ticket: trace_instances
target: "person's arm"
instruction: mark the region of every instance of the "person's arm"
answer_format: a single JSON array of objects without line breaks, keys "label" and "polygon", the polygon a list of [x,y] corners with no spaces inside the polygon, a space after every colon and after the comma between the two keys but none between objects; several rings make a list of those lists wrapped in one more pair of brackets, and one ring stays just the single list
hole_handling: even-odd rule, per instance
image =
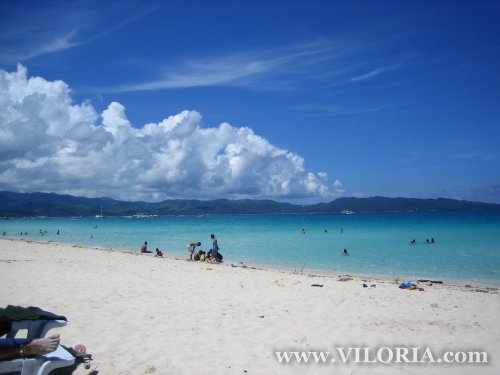
[{"label": "person's arm", "polygon": [[0,346],[0,360],[6,359],[21,358],[27,355],[23,352],[25,352],[25,346],[23,345],[19,345],[17,346]]}]

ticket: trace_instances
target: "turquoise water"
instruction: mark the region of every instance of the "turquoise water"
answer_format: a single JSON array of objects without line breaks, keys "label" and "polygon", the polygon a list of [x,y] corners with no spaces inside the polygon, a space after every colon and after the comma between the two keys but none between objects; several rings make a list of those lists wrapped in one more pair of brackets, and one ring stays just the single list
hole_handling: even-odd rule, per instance
[{"label": "turquoise water", "polygon": [[[484,212],[437,212],[381,213],[342,215],[242,215],[176,216],[137,219],[129,218],[75,218],[13,219],[0,221],[0,235],[6,232],[5,237],[74,243],[102,248],[113,248],[137,251],[143,241],[148,241],[150,250],[158,247],[168,256],[185,257],[187,242],[202,241],[201,249],[208,250],[211,246],[210,234],[215,233],[226,262],[244,262],[250,265],[263,265],[282,268],[327,271],[327,272],[393,276],[403,278],[419,278],[459,280],[500,285],[500,211]],[[345,247],[351,255],[347,257],[340,255]],[[426,239],[436,239],[435,244],[427,244]],[[411,239],[417,240],[415,246],[410,243]],[[303,227],[305,234],[300,233]]]}]

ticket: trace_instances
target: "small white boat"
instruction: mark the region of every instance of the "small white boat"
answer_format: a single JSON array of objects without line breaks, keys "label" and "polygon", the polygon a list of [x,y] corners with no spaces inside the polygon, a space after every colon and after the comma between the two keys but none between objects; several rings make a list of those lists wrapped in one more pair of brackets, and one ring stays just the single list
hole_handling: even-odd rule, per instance
[{"label": "small white boat", "polygon": [[102,213],[102,205],[100,209],[100,214],[96,214],[95,217],[95,218],[100,219],[104,218],[103,214]]},{"label": "small white boat", "polygon": [[149,214],[139,213],[137,214],[132,215],[133,218],[141,219],[148,218],[155,218],[159,216],[155,214]]}]

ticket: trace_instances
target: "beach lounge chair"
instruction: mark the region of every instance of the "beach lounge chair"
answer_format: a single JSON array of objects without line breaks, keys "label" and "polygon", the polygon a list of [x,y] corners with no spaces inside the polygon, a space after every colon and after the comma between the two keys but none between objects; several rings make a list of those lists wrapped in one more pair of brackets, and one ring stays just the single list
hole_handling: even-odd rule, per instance
[{"label": "beach lounge chair", "polygon": [[39,338],[44,337],[48,330],[52,328],[65,326],[68,320],[63,316],[55,314],[49,311],[44,310],[38,307],[28,307],[8,305],[6,308],[0,308],[0,336],[1,336],[7,333],[7,337],[10,338],[16,337],[19,330],[24,329],[28,330],[26,338]]},{"label": "beach lounge chair", "polygon": [[11,330],[7,333],[6,338],[13,338],[17,336],[19,330],[27,330],[26,338],[32,339],[45,337],[48,331],[53,328],[62,327],[67,324],[67,320],[22,320],[18,321],[11,321]]},{"label": "beach lounge chair", "polygon": [[[0,361],[0,374],[10,373],[14,373],[22,375],[47,375],[54,369],[73,365],[75,361],[75,357],[60,345],[54,352],[45,355],[33,358],[22,358]],[[30,319],[26,320],[10,320],[10,330],[6,334],[6,338],[15,338],[20,330],[27,330],[25,337],[29,339],[43,338],[51,328],[62,327],[66,325],[68,321],[61,319],[48,320],[46,319]]]},{"label": "beach lounge chair", "polygon": [[[74,365],[75,359],[73,355],[60,345],[59,345],[55,351],[42,356],[31,358],[22,358],[0,361],[0,374],[13,373],[23,375],[48,375],[53,369]],[[12,329],[6,336],[9,338],[14,338],[19,330],[26,329],[27,331],[26,338],[37,338],[44,337],[47,332],[52,328],[65,326],[67,322],[63,320],[35,320],[31,321],[16,321],[12,322]]]},{"label": "beach lounge chair", "polygon": [[54,369],[73,365],[76,359],[66,350],[62,346],[58,346],[58,348],[53,352],[36,358],[16,359],[4,361],[0,361],[0,374],[11,373],[11,372],[22,375],[47,375]]}]

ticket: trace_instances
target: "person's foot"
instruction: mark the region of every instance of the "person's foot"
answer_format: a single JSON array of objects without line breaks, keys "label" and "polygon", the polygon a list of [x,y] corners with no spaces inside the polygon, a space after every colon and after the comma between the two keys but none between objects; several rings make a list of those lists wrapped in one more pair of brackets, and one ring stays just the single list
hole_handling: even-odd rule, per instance
[{"label": "person's foot", "polygon": [[45,338],[36,339],[29,343],[25,345],[26,355],[29,356],[38,356],[50,353],[56,350],[60,342],[60,334],[55,334]]}]

